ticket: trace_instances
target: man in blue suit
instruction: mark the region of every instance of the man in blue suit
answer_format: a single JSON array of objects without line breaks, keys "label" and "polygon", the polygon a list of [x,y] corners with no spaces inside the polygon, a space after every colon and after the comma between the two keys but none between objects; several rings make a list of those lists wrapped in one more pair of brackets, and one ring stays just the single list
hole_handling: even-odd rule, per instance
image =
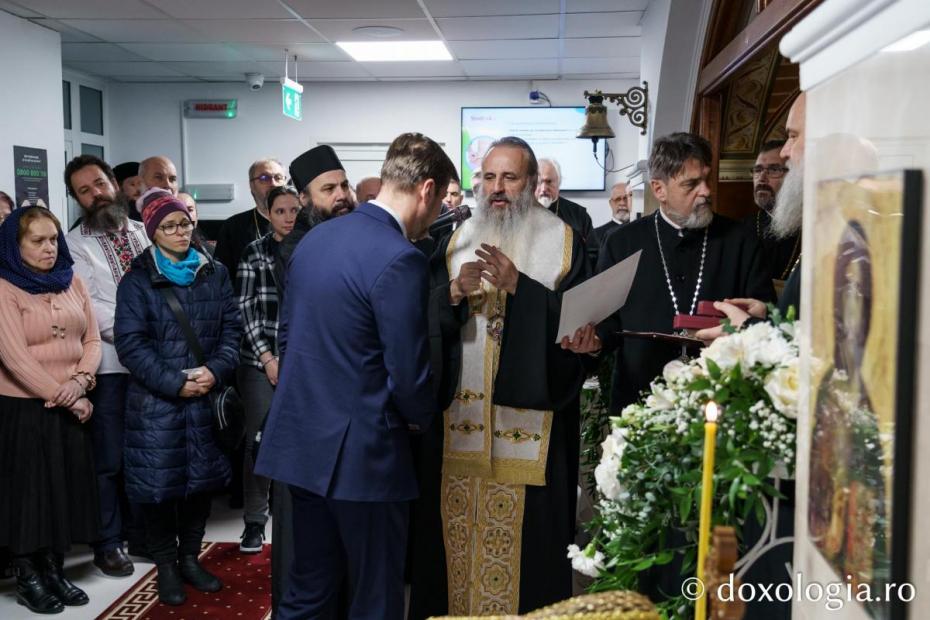
[{"label": "man in blue suit", "polygon": [[426,257],[408,241],[422,237],[438,214],[449,181],[457,179],[454,166],[438,144],[421,134],[402,134],[391,145],[381,172],[383,186],[377,198],[347,215],[318,224],[302,239],[291,260],[279,335],[284,364],[263,437],[256,473],[290,484],[293,508],[295,558],[290,571],[288,588],[278,608],[278,618],[332,618],[335,612],[336,595],[343,574],[349,575],[350,619],[402,620],[404,609],[403,575],[410,501],[418,496],[410,442],[410,430],[425,429],[438,413],[431,385],[427,331],[428,266]]}]

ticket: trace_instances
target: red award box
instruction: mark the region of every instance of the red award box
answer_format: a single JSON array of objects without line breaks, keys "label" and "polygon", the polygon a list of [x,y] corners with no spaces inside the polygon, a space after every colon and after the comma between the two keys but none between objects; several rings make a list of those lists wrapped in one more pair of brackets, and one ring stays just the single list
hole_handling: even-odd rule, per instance
[{"label": "red award box", "polygon": [[725,318],[726,315],[721,311],[716,309],[713,304],[716,302],[710,301],[699,301],[697,305],[696,314],[709,317],[716,317]]},{"label": "red award box", "polygon": [[674,318],[673,323],[673,329],[678,330],[682,329],[689,330],[698,330],[715,327],[719,325],[721,321],[719,317],[712,317],[696,315],[677,314]]}]

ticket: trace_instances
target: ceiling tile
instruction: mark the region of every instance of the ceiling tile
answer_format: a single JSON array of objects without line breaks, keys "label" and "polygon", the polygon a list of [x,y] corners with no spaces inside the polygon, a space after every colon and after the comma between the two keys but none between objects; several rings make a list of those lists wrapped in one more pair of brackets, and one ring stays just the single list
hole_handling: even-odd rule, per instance
[{"label": "ceiling tile", "polygon": [[284,20],[242,20],[210,19],[208,20],[186,20],[182,23],[201,34],[201,40],[211,42],[265,43],[281,45],[312,43],[322,42],[321,38],[312,30],[296,19]]},{"label": "ceiling tile", "polygon": [[472,77],[485,76],[507,76],[522,77],[549,76],[556,77],[558,73],[558,63],[556,59],[525,59],[523,60],[466,60],[460,61],[467,75]]},{"label": "ceiling tile", "polygon": [[287,3],[303,17],[312,20],[316,19],[363,18],[369,19],[394,18],[424,18],[424,13],[416,0],[353,0],[349,2],[334,2],[330,0],[287,0]]},{"label": "ceiling tile", "polygon": [[355,27],[374,26],[386,26],[402,29],[404,33],[386,40],[437,40],[439,38],[429,19],[418,19],[334,20],[308,19],[309,22],[331,41],[370,41],[383,39],[374,39],[369,35],[353,31]]},{"label": "ceiling tile", "polygon": [[562,60],[562,70],[563,74],[572,74],[583,73],[587,74],[608,73],[623,73],[638,72],[640,69],[640,60],[637,56],[633,58],[567,58]]},{"label": "ceiling tile", "polygon": [[62,42],[62,57],[64,61],[142,61],[144,58],[122,47],[108,43],[68,43]]},{"label": "ceiling tile", "polygon": [[169,77],[182,75],[164,63],[150,62],[68,62],[67,66],[90,74],[106,76],[119,75],[133,75],[141,77]]},{"label": "ceiling tile", "polygon": [[[569,79],[574,82],[581,81],[595,80],[599,82],[607,80],[624,80],[628,79],[639,80],[639,72],[632,73],[612,73],[572,74]],[[583,89],[594,90],[598,88],[597,82],[593,84],[585,84]]]},{"label": "ceiling tile", "polygon": [[238,54],[232,47],[221,44],[195,44],[173,43],[169,44],[161,43],[128,43],[121,46],[131,51],[150,60],[161,61],[239,61],[250,60]]},{"label": "ceiling tile", "polygon": [[122,76],[118,75],[116,76],[108,76],[110,80],[119,82],[136,83],[187,83],[200,82],[201,78],[196,77],[182,76],[165,77],[132,75]]},{"label": "ceiling tile", "polygon": [[163,13],[139,0],[69,0],[64,2],[60,0],[15,0],[17,4],[48,17],[61,19],[72,18],[99,19],[128,19],[135,18],[154,19],[166,17]]},{"label": "ceiling tile", "polygon": [[33,19],[31,23],[59,32],[62,42],[101,42],[99,38],[69,26],[57,20],[49,19]]},{"label": "ceiling tile", "polygon": [[0,9],[22,18],[38,18],[42,17],[42,14],[26,8],[16,3],[5,0],[0,0]]},{"label": "ceiling tile", "polygon": [[559,54],[559,39],[523,39],[519,40],[456,41],[449,41],[448,45],[457,59],[503,59],[526,58],[557,58]]},{"label": "ceiling tile", "polygon": [[563,56],[567,58],[578,57],[630,57],[639,56],[641,52],[642,42],[639,37],[612,37],[610,38],[589,38],[565,39]]},{"label": "ceiling tile", "polygon": [[436,20],[443,34],[447,40],[468,40],[557,38],[559,30],[559,15],[526,15],[514,17],[476,17],[442,18]]},{"label": "ceiling tile", "polygon": [[432,17],[464,17],[500,15],[536,15],[548,13],[555,14],[559,13],[560,7],[560,0],[508,0],[504,2],[497,0],[471,0],[463,2],[462,0],[425,0],[425,4]]},{"label": "ceiling tile", "polygon": [[[297,75],[298,81],[320,79],[365,79],[370,77],[369,73],[357,63],[353,61],[345,61],[341,62],[317,62],[297,63]],[[256,62],[259,71],[263,72],[266,76],[272,76],[279,77],[283,75],[283,63],[271,62]],[[289,71],[293,78],[293,67],[289,67]]]},{"label": "ceiling tile", "polygon": [[432,61],[428,62],[374,62],[358,63],[372,74],[378,77],[450,77],[465,76],[464,72],[459,64],[453,61]]},{"label": "ceiling tile", "polygon": [[640,36],[641,30],[639,25],[641,12],[613,12],[611,13],[577,13],[565,15],[565,37],[570,38],[610,37],[625,36]]},{"label": "ceiling tile", "polygon": [[182,61],[178,62],[171,62],[161,63],[181,74],[195,76],[207,75],[216,76],[226,76],[243,80],[246,73],[261,72],[256,63],[250,61],[228,62],[230,61],[204,62]]},{"label": "ceiling tile", "polygon": [[566,12],[570,13],[593,12],[634,11],[644,11],[649,4],[650,0],[566,0]]},{"label": "ceiling tile", "polygon": [[230,44],[237,52],[245,58],[258,61],[280,61],[283,65],[286,48],[289,63],[295,54],[299,61],[347,61],[352,59],[338,47],[329,43],[292,45],[288,46],[282,45],[240,44]]},{"label": "ceiling tile", "polygon": [[146,0],[172,17],[183,19],[211,19],[220,15],[228,19],[277,18],[290,18],[294,16],[289,12],[276,0]]},{"label": "ceiling tile", "polygon": [[203,38],[200,34],[181,23],[173,20],[110,20],[70,19],[61,21],[67,25],[104,40],[112,43],[169,42],[187,42],[194,43],[199,42]]}]

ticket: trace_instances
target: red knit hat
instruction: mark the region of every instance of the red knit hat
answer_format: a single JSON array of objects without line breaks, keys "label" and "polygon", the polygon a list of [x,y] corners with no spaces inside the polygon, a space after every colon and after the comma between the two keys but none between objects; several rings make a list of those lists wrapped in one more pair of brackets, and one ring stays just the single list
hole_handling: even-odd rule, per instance
[{"label": "red knit hat", "polygon": [[185,204],[168,191],[161,188],[151,188],[137,199],[137,207],[142,216],[145,229],[148,236],[152,241],[159,225],[166,216],[174,212],[181,212],[190,219],[190,214]]}]

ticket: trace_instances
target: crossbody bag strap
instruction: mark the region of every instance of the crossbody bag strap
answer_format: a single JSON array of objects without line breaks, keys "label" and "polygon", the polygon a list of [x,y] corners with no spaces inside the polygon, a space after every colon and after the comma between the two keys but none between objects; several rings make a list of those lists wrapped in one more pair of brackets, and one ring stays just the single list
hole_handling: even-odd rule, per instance
[{"label": "crossbody bag strap", "polygon": [[183,332],[196,361],[200,366],[205,365],[206,359],[202,348],[198,338],[191,325],[185,312],[181,306],[180,302],[172,287],[166,286],[157,288],[166,300],[177,321]]}]

